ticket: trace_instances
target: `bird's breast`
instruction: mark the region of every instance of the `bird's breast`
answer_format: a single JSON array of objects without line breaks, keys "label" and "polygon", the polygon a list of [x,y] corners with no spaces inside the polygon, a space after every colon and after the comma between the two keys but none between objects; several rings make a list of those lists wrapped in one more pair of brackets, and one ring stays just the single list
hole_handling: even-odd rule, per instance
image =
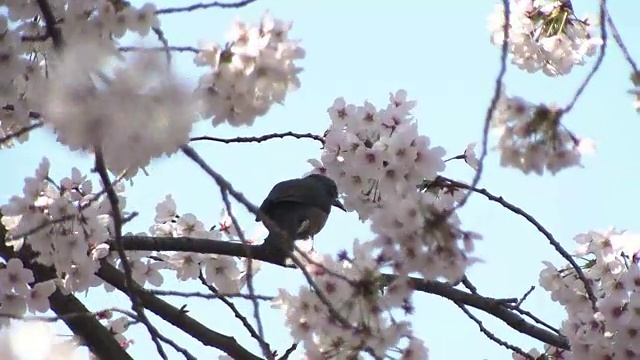
[{"label": "bird's breast", "polygon": [[301,231],[298,235],[299,238],[307,238],[311,236],[315,235],[321,231],[325,225],[328,218],[328,214],[322,210],[318,208],[314,207],[308,207],[305,212],[304,220],[307,220],[309,225]]}]

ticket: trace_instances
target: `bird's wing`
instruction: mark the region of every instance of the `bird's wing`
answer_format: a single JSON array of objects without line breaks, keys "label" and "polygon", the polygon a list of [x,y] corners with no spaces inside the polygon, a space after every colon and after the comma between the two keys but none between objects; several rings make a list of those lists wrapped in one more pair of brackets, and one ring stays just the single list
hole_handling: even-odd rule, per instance
[{"label": "bird's wing", "polygon": [[[324,194],[315,181],[306,178],[294,179],[284,181],[276,184],[261,205],[260,210],[268,215],[275,204],[287,202],[294,203],[301,203],[323,209],[330,207],[330,203],[327,204]],[[255,221],[259,221],[258,216]]]}]

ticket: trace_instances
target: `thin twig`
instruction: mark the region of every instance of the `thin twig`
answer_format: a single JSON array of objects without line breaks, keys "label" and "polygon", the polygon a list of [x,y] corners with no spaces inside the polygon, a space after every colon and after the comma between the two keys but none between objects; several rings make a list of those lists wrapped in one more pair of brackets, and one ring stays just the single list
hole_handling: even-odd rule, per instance
[{"label": "thin twig", "polygon": [[[83,211],[90,206],[96,201],[100,199],[100,197],[106,193],[104,189],[93,195],[90,199],[78,207],[78,214],[66,215],[60,218],[48,220],[33,228],[22,233],[11,235],[6,238],[7,241],[17,240],[31,235],[36,233],[50,226],[75,219],[79,216],[81,216]],[[132,212],[129,216],[122,219],[122,223],[124,224],[130,221],[134,217],[139,214],[136,212]],[[112,184],[113,187],[122,180],[124,176],[119,176]]]},{"label": "thin twig", "polygon": [[466,275],[464,275],[462,279],[462,284],[473,294],[478,294],[477,288],[473,285]]},{"label": "thin twig", "polygon": [[168,64],[171,64],[172,60],[172,56],[169,45],[168,40],[165,36],[164,33],[161,28],[157,27],[153,27],[152,30],[156,35],[158,39],[163,45],[164,48],[167,61]]},{"label": "thin twig", "polygon": [[[251,297],[254,313],[254,317],[258,330],[258,340],[263,352],[263,355],[268,359],[273,360],[273,355],[268,345],[264,336],[264,329],[260,313],[260,306],[256,297]],[[231,205],[228,194],[228,190],[222,186],[222,184],[218,183],[222,198],[225,205],[226,211],[230,218],[235,229],[237,229],[237,234],[240,239],[242,245],[246,248],[249,244],[246,239],[238,221],[231,208]],[[247,285],[250,295],[255,296],[255,291],[253,281],[253,259],[248,250],[247,253],[247,281]]]},{"label": "thin twig", "polygon": [[629,51],[625,45],[611,17],[609,12],[607,10],[607,17],[606,21],[610,28],[612,36],[621,50],[625,59],[631,66],[634,73],[635,74],[640,72],[636,63],[633,59]]},{"label": "thin twig", "polygon": [[[606,18],[607,13],[606,4],[606,0],[600,0],[599,21],[601,30],[600,34],[602,42],[598,56],[594,65],[589,73],[577,90],[572,99],[562,110],[562,114],[569,112],[574,106],[578,99],[584,91],[591,80],[595,74],[598,70],[602,63],[604,58],[607,46],[607,41]],[[595,307],[595,304],[592,305]]]},{"label": "thin twig", "polygon": [[485,189],[480,189],[454,180],[443,177],[439,177],[437,178],[447,182],[453,186],[471,191],[482,195],[491,201],[497,202],[498,203],[512,212],[523,217],[537,229],[541,233],[545,236],[554,249],[568,262],[576,273],[578,277],[583,283],[588,297],[592,304],[592,308],[596,311],[595,303],[597,301],[590,282],[578,264],[562,245],[555,239],[553,235],[532,216],[520,208],[510,203],[501,197],[496,196],[492,194]]},{"label": "thin twig", "polygon": [[[188,315],[184,309],[179,309],[147,291],[135,282],[134,286],[139,296],[141,301],[148,310],[154,313],[161,318],[205,345],[221,350],[232,358],[236,359],[259,360],[260,358],[254,355],[238,343],[235,338],[217,332],[205,326],[201,323]],[[130,291],[126,287],[124,274],[114,266],[107,262],[102,262],[101,266],[97,271],[96,275],[115,287],[120,291],[126,294]]]},{"label": "thin twig", "polygon": [[518,307],[520,307],[530,294],[535,290],[535,286],[531,286],[520,299],[516,304],[515,306]]},{"label": "thin twig", "polygon": [[[166,343],[176,350],[176,351],[180,353],[188,360],[197,360],[197,358],[193,355],[186,349],[179,345],[171,339],[161,334],[157,329],[153,328],[154,334],[157,338]],[[135,313],[128,311],[115,308],[110,309],[110,311],[117,312],[125,315],[137,322],[144,323]]]},{"label": "thin twig", "polygon": [[156,47],[149,47],[127,46],[118,47],[118,51],[125,52],[129,52],[138,51],[142,52],[153,51],[163,51],[188,52],[199,53],[205,50],[198,49],[190,46],[178,46]]},{"label": "thin twig", "polygon": [[349,278],[345,275],[337,272],[327,267],[323,264],[313,259],[298,246],[294,243],[293,248],[294,246],[294,251],[310,264],[316,266],[325,271],[327,275],[330,275],[334,277],[343,281],[352,286],[357,286],[357,282]]},{"label": "thin twig", "polygon": [[[495,80],[494,85],[494,92],[485,116],[483,128],[481,153],[478,162],[478,166],[471,183],[473,187],[477,186],[481,178],[484,167],[484,161],[487,155],[488,149],[488,137],[490,125],[494,113],[502,93],[502,89],[503,79],[507,70],[507,59],[509,40],[510,18],[510,0],[503,0],[503,16],[504,20],[503,31],[503,40],[500,57],[500,67],[498,75]],[[471,192],[467,192],[450,213],[452,213],[463,207],[469,199]]]},{"label": "thin twig", "polygon": [[242,314],[232,302],[223,296],[221,296],[217,289],[213,286],[207,283],[206,280],[202,274],[201,271],[198,277],[202,284],[209,289],[213,295],[218,296],[218,299],[224,303],[233,313],[236,318],[240,320],[240,321],[253,338],[255,339],[262,348],[266,350],[266,353],[271,355],[269,357],[273,358],[273,354],[268,343],[267,344],[263,336],[259,334],[249,322],[247,318],[244,316]]},{"label": "thin twig", "polygon": [[197,10],[202,10],[215,7],[223,9],[236,8],[240,8],[249,5],[257,0],[243,0],[233,3],[221,3],[216,1],[211,3],[202,3],[190,5],[191,6],[160,9],[156,11],[157,15],[177,13],[185,12],[189,12]]},{"label": "thin twig", "polygon": [[298,343],[293,343],[278,360],[287,360],[293,352],[294,351],[297,349]]},{"label": "thin twig", "polygon": [[111,214],[113,222],[115,242],[118,255],[122,264],[125,275],[125,284],[129,294],[129,297],[132,303],[132,309],[138,316],[149,332],[159,354],[164,360],[168,359],[166,354],[156,334],[158,333],[144,313],[144,308],[137,297],[133,283],[131,264],[128,261],[122,242],[122,223],[121,214],[118,197],[111,183],[102,152],[100,148],[96,146],[95,157],[95,168],[101,180],[111,207]]},{"label": "thin twig", "polygon": [[477,324],[481,332],[491,340],[500,345],[522,356],[527,359],[532,360],[536,360],[533,356],[527,353],[522,349],[503,340],[499,338],[485,327],[482,322],[474,315],[462,304],[456,302],[455,304],[473,321]]},{"label": "thin twig", "polygon": [[[163,335],[154,328],[155,334],[160,340],[168,344],[178,352],[182,354],[188,360],[197,360],[197,358],[191,354],[188,350],[179,345],[171,339]],[[122,314],[132,319],[137,323],[144,323],[136,314],[130,311],[125,310],[117,308],[111,308],[106,310]],[[102,310],[103,313],[105,310]]]},{"label": "thin twig", "polygon": [[7,142],[23,135],[24,134],[41,127],[44,125],[42,122],[37,122],[21,128],[1,138],[0,139],[0,145],[1,145]]},{"label": "thin twig", "polygon": [[200,136],[191,138],[190,141],[204,141],[202,140],[219,142],[228,144],[233,143],[245,143],[254,142],[258,143],[277,138],[293,137],[297,139],[301,139],[306,138],[321,142],[324,146],[325,142],[324,137],[315,134],[307,133],[302,134],[289,131],[290,132],[268,134],[256,137],[245,137],[227,138],[229,139],[206,136]]},{"label": "thin twig", "polygon": [[198,292],[184,292],[168,290],[148,289],[149,292],[155,295],[164,296],[175,296],[188,298],[191,297],[207,299],[217,299],[221,297],[230,298],[238,298],[248,300],[255,299],[265,301],[271,301],[275,298],[272,296],[260,295],[256,295],[237,293],[223,293],[217,292],[213,294]]}]

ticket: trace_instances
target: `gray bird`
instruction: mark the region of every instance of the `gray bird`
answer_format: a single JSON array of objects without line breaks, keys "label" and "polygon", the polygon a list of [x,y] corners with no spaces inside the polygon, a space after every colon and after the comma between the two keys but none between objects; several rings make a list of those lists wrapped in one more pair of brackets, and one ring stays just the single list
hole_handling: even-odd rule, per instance
[{"label": "gray bird", "polygon": [[[259,210],[265,215],[283,232],[289,236],[289,241],[281,238],[277,231],[272,231],[273,226],[265,223],[269,233],[262,246],[281,254],[286,258],[293,249],[293,241],[303,239],[311,238],[322,230],[329,216],[332,206],[336,206],[346,212],[345,206],[338,200],[338,193],[336,183],[331,179],[321,174],[312,174],[307,177],[282,181],[274,186],[261,205]],[[256,216],[256,222],[261,220]]]}]

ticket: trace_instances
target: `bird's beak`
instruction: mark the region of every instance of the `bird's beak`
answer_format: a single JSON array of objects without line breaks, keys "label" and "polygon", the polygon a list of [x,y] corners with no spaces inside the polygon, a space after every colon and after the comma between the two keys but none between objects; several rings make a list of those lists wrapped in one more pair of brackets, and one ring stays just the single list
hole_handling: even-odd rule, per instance
[{"label": "bird's beak", "polygon": [[342,203],[336,198],[332,203],[333,206],[337,207],[346,212],[346,209]]}]

